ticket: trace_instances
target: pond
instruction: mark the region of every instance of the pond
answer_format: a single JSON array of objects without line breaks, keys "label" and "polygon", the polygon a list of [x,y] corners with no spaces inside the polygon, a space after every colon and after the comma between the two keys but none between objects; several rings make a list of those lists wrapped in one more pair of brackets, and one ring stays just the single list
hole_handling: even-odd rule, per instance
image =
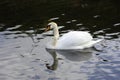
[{"label": "pond", "polygon": [[[57,1],[43,0],[42,1],[38,0],[23,0],[19,1],[15,0],[5,0],[0,2],[0,80],[119,80],[120,70],[120,9],[119,5],[120,1],[116,0],[61,0]],[[94,45],[94,48],[91,48],[83,50],[75,50],[61,51],[49,50],[45,48],[47,42],[51,40],[53,35],[51,31],[45,32],[44,30],[48,23],[53,21],[59,25],[60,36],[70,31],[87,31],[92,34],[95,39],[104,39],[101,42]]]}]

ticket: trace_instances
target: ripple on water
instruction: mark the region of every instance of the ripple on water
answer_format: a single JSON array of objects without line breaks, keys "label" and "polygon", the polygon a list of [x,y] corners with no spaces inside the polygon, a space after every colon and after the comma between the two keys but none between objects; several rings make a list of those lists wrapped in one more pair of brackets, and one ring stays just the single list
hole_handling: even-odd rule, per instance
[{"label": "ripple on water", "polygon": [[116,26],[120,26],[120,23],[117,23],[112,26],[118,27]]},{"label": "ripple on water", "polygon": [[18,25],[5,29],[8,31],[10,31],[13,30],[11,31],[16,30],[22,26],[23,25]]},{"label": "ripple on water", "polygon": [[[120,24],[117,20],[116,14],[120,14],[115,10],[119,10],[119,9],[115,3],[107,1],[107,6],[105,0],[101,0],[92,2],[90,2],[86,0],[73,0],[65,2],[64,1],[66,0],[56,1],[52,1],[47,2],[47,0],[34,0],[28,1],[31,2],[35,2],[29,4],[27,0],[22,1],[23,5],[22,6],[21,0],[19,5],[21,10],[17,10],[20,8],[15,5],[19,3],[20,2],[15,2],[15,0],[10,2],[10,0],[3,0],[5,1],[1,1],[0,5],[3,4],[0,8],[0,9],[3,8],[2,12],[4,13],[5,10],[8,12],[15,12],[12,10],[16,10],[16,14],[17,15],[14,19],[14,14],[6,16],[8,15],[4,14],[5,18],[9,19],[11,15],[13,17],[13,20],[7,20],[5,21],[11,23],[15,21],[16,22],[23,21],[23,25],[7,25],[0,23],[0,76],[0,80],[119,80],[120,68],[120,35],[119,28]],[[44,32],[45,27],[44,29],[43,27],[48,24],[47,23],[48,21],[52,21],[59,22],[59,27],[61,27],[60,31],[61,35],[70,31],[75,30],[89,31],[95,38],[96,39],[102,38],[104,40],[94,46],[94,48],[90,49],[92,51],[88,53],[77,51],[57,51],[49,52],[45,49],[45,45],[49,42],[51,41],[52,36],[53,36],[51,31],[49,32]],[[42,6],[39,2],[36,1],[40,1],[46,5]],[[113,24],[112,25],[113,21],[117,21],[117,23]],[[13,4],[10,7],[9,3]],[[23,10],[24,11],[24,18],[23,16]],[[5,9],[9,8],[9,11]],[[111,13],[111,11],[116,11],[114,12]],[[50,10],[47,10],[47,6],[48,8]],[[82,51],[86,51],[88,50],[84,50]],[[98,5],[95,4],[100,4]],[[44,9],[45,6],[45,11]],[[20,16],[21,18],[18,17]]]},{"label": "ripple on water", "polygon": [[[0,33],[0,45],[0,75],[1,79],[22,80],[20,79],[36,80],[40,79],[43,80],[54,79],[63,80],[67,78],[68,79],[72,80],[81,78],[87,80],[94,80],[109,79],[107,80],[114,79],[112,80],[120,78],[119,77],[120,71],[119,67],[120,59],[119,61],[120,56],[119,51],[120,53],[120,43],[119,32],[111,33],[106,33],[106,30],[110,30],[109,28],[100,30],[93,33],[95,34],[92,35],[96,35],[96,39],[101,37],[98,36],[103,36],[100,38],[105,38],[102,42],[95,45],[96,49],[98,49],[98,51],[93,51],[92,49],[92,53],[86,53],[86,54],[79,52],[75,52],[74,54],[74,51],[70,52],[59,52],[59,51],[55,53],[48,53],[45,49],[46,42],[50,41],[51,36],[48,35],[44,36],[44,34],[34,35],[34,30],[19,31],[18,28],[22,27],[20,26],[16,26],[18,27],[11,27]],[[80,30],[86,30],[86,27],[81,23],[76,25],[80,26]],[[62,34],[72,30],[61,30]],[[43,31],[45,29],[43,28],[39,29],[39,30]],[[49,34],[50,33],[51,35],[51,32],[45,32]],[[71,20],[72,23],[72,21],[74,22],[76,20]],[[50,64],[47,67],[46,64]],[[118,37],[114,37],[113,35],[117,36]],[[65,27],[64,25],[63,28]]]}]

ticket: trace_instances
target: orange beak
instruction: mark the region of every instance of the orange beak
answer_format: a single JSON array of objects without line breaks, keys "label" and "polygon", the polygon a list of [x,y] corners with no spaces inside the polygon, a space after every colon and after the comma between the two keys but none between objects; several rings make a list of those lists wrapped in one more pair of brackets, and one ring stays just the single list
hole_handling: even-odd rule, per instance
[{"label": "orange beak", "polygon": [[45,30],[45,32],[49,30],[50,30],[50,25],[48,25]]}]

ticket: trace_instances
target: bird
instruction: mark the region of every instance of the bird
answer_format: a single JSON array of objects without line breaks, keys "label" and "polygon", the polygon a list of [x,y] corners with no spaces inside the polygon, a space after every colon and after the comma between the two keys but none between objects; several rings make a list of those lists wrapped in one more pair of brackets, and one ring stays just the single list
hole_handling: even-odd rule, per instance
[{"label": "bird", "polygon": [[54,34],[53,39],[53,40],[49,42],[46,46],[47,49],[51,49],[62,50],[71,50],[74,49],[72,50],[81,49],[90,48],[91,47],[95,44],[103,40],[101,39],[95,40],[94,41],[92,36],[89,32],[85,31],[71,31],[67,33],[66,33],[60,37],[57,23],[53,22],[52,22],[48,23],[48,24],[45,30],[46,31],[47,31],[51,29],[53,30],[53,36]]}]

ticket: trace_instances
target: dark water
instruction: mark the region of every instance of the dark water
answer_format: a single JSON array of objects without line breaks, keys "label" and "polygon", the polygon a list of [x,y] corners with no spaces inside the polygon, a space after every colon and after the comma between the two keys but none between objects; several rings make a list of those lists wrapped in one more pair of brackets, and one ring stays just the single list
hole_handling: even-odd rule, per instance
[{"label": "dark water", "polygon": [[[118,0],[61,0],[57,1],[53,0],[19,0],[21,1],[15,0],[4,0],[0,2],[0,80],[120,80],[119,76],[120,74],[120,9],[119,5],[120,1]],[[94,46],[97,50],[91,48],[86,50],[78,51],[56,51],[46,50],[45,47],[46,43],[52,38],[51,32],[44,32],[45,27],[49,21],[54,21],[58,23],[59,27],[63,27],[60,30],[60,34],[63,34],[67,32],[72,30],[76,30],[89,31],[95,39],[105,39],[100,43],[99,43]]]}]

